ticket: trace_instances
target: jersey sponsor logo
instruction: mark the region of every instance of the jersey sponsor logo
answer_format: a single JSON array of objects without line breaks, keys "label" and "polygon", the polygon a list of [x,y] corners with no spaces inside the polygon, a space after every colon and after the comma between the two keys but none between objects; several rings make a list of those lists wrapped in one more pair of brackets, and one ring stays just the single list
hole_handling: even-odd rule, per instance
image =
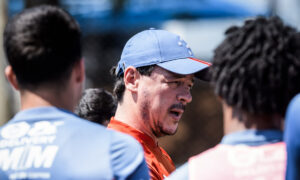
[{"label": "jersey sponsor logo", "polygon": [[228,159],[231,165],[235,167],[249,167],[253,166],[258,163],[266,163],[281,162],[285,156],[285,153],[284,148],[269,146],[264,146],[264,148],[250,148],[247,146],[241,145],[239,145],[234,148],[229,150],[228,155]]},{"label": "jersey sponsor logo", "polygon": [[41,121],[34,123],[32,127],[27,123],[26,122],[22,122],[13,124],[10,124],[3,128],[1,132],[1,136],[5,139],[13,139],[22,137],[26,135],[31,136],[29,137],[48,135],[57,133],[56,132],[56,124],[52,123],[51,123],[48,121]]},{"label": "jersey sponsor logo", "polygon": [[0,166],[4,171],[11,170],[21,170],[31,168],[49,168],[51,167],[56,154],[58,150],[58,146],[52,145],[50,145],[43,148],[42,146],[18,147],[11,150],[7,149],[0,150]]},{"label": "jersey sponsor logo", "polygon": [[14,172],[16,173],[12,173],[9,175],[9,179],[37,179],[49,179],[51,178],[51,174],[48,172]]},{"label": "jersey sponsor logo", "polygon": [[[51,168],[57,154],[59,147],[54,144],[56,137],[57,130],[57,126],[63,125],[62,121],[53,122],[45,121],[40,121],[33,124],[29,124],[26,122],[20,122],[12,124],[8,124],[7,126],[3,127],[0,133],[1,138],[0,143],[0,170],[11,172],[8,178],[15,179],[25,178],[36,179],[45,179],[50,178],[50,173],[48,170]],[[38,171],[30,171],[30,169],[38,169]]]},{"label": "jersey sponsor logo", "polygon": [[241,145],[239,145],[234,148],[230,149],[228,153],[228,160],[229,164],[233,167],[232,171],[235,178],[240,179],[284,179],[284,175],[285,159],[286,155],[285,154],[285,150],[284,146],[278,145],[267,145],[257,148],[253,147],[249,147]]}]

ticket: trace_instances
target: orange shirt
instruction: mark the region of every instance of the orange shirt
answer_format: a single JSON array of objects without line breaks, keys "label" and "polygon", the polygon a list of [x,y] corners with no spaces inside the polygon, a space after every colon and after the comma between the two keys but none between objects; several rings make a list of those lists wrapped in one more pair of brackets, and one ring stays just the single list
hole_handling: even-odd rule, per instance
[{"label": "orange shirt", "polygon": [[155,142],[151,137],[140,131],[126,124],[116,120],[112,116],[110,123],[108,124],[108,128],[112,129],[128,134],[132,136],[138,141],[140,142],[144,150],[145,156],[146,161],[149,168],[150,172],[151,179],[156,180],[162,180],[175,170],[175,168],[174,164],[172,160],[166,152],[160,147]]}]

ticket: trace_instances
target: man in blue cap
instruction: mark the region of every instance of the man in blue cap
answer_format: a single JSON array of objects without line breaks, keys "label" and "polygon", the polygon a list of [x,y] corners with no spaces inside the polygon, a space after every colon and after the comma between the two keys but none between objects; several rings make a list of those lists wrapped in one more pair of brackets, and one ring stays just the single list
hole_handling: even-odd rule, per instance
[{"label": "man in blue cap", "polygon": [[210,64],[201,60],[195,59],[191,50],[184,40],[177,35],[164,30],[146,30],[135,35],[127,42],[123,50],[121,58],[117,66],[112,72],[116,77],[114,92],[117,96],[118,104],[115,116],[112,118],[108,127],[131,135],[137,139],[143,146],[147,163],[150,170],[151,179],[162,179],[170,174],[175,168],[174,164],[169,156],[158,144],[158,138],[167,135],[173,135],[176,133],[179,121],[185,109],[186,105],[192,101],[192,97],[190,91],[193,85],[195,73],[205,70]]}]

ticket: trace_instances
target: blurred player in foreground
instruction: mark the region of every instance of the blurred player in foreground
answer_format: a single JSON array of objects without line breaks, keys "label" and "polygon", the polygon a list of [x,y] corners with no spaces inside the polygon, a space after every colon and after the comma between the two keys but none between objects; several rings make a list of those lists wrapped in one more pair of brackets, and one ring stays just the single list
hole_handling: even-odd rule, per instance
[{"label": "blurred player in foreground", "polygon": [[211,71],[212,81],[215,86],[215,93],[219,96],[223,106],[223,115],[224,131],[225,135],[220,144],[200,154],[189,159],[190,160],[167,179],[188,179],[192,180],[199,179],[284,179],[286,158],[286,154],[285,145],[283,141],[283,125],[286,108],[290,100],[296,93],[300,91],[300,85],[299,81],[300,77],[300,41],[298,40],[296,30],[288,26],[285,26],[281,20],[275,17],[268,19],[260,17],[252,20],[247,20],[242,27],[231,27],[226,32],[226,39],[216,48]]},{"label": "blurred player in foreground", "polygon": [[0,175],[1,179],[86,179],[149,179],[148,169],[144,160],[142,147],[130,136],[108,130],[102,126],[82,119],[72,113],[81,96],[84,77],[84,65],[81,55],[80,29],[75,20],[65,11],[57,7],[44,5],[25,10],[11,19],[6,26],[4,34],[4,47],[9,65],[5,68],[5,73],[11,85],[20,92],[21,102],[21,111],[14,116],[9,122],[0,128]]}]

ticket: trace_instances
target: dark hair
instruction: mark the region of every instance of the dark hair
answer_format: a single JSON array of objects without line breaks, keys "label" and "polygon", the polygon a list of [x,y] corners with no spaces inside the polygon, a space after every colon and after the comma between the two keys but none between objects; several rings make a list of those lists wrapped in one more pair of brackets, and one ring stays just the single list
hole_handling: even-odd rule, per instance
[{"label": "dark hair", "polygon": [[[117,66],[115,66],[110,70],[111,75],[115,77],[115,81],[114,88],[113,92],[116,97],[118,102],[122,102],[123,96],[125,90],[125,86],[123,78],[124,76],[124,74],[122,74],[118,76],[115,75],[115,71]],[[150,76],[153,70],[156,65],[151,65],[147,66],[141,67],[136,68],[137,70],[141,75]]]},{"label": "dark hair", "polygon": [[82,118],[101,124],[103,124],[105,120],[109,120],[112,116],[114,116],[116,109],[116,103],[115,99],[110,92],[107,91],[101,88],[96,88],[94,89],[90,88],[92,89],[87,89],[85,90],[77,108],[76,107],[75,113]]},{"label": "dark hair", "polygon": [[19,83],[23,88],[27,88],[31,86],[36,86],[46,82],[61,82],[69,78],[73,64],[81,59],[81,35],[79,27],[75,20],[65,11],[57,7],[46,5],[29,8],[13,17],[8,23],[4,31],[4,47],[9,64],[11,65]]},{"label": "dark hair", "polygon": [[253,20],[247,20],[242,27],[231,27],[226,32],[226,38],[216,49],[211,70],[212,80],[215,85],[215,92],[229,105],[248,112],[259,115],[278,114],[284,116],[287,105],[293,96],[300,91],[300,43],[299,35],[294,28],[284,25],[282,21],[277,17],[273,17],[269,19],[259,17]]}]

